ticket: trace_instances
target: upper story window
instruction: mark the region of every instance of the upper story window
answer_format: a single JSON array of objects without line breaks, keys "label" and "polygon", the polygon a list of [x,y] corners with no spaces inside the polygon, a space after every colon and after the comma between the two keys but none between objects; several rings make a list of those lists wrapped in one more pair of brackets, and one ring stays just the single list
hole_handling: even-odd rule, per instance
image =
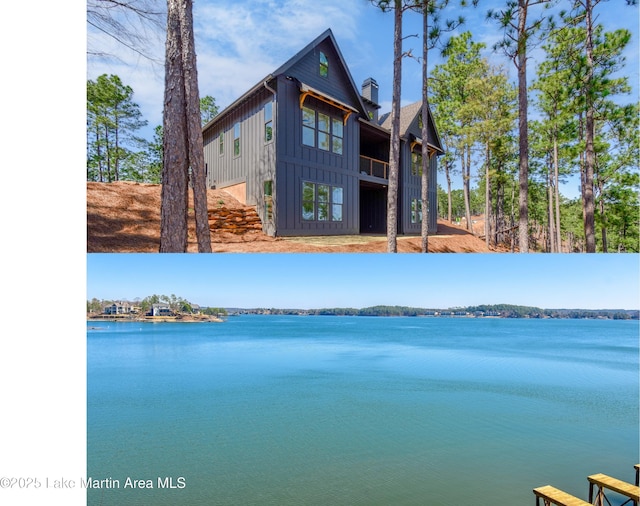
[{"label": "upper story window", "polygon": [[240,154],[240,124],[239,122],[234,124],[234,156],[239,156]]},{"label": "upper story window", "polygon": [[322,113],[318,113],[318,124],[317,122],[318,130],[317,134],[318,140],[318,147],[323,150],[328,151],[330,150],[330,139],[331,135],[330,118],[328,115]]},{"label": "upper story window", "polygon": [[272,141],[273,137],[273,102],[267,102],[264,107],[264,137],[265,143]]},{"label": "upper story window", "polygon": [[328,59],[324,52],[320,52],[319,57],[319,72],[321,77],[328,77],[329,65]]},{"label": "upper story window", "polygon": [[422,155],[414,152],[411,155],[411,172],[412,176],[422,176]]},{"label": "upper story window", "polygon": [[316,113],[314,110],[304,107],[302,110],[302,116],[303,132],[302,138],[303,144],[308,146],[315,147],[315,139],[316,117]]},{"label": "upper story window", "polygon": [[332,151],[337,154],[342,154],[343,142],[343,122],[335,118],[332,118]]},{"label": "upper story window", "polygon": [[343,123],[341,119],[334,118],[327,114],[316,111],[307,107],[303,107],[302,112],[302,141],[304,145],[314,147],[337,154],[343,154]]},{"label": "upper story window", "polygon": [[219,155],[223,155],[224,153],[224,131],[221,131],[219,135]]}]

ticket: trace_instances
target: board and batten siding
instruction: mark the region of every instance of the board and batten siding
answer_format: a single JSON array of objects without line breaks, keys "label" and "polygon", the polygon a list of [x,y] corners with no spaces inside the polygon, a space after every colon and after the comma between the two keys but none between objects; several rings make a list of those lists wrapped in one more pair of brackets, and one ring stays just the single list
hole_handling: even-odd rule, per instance
[{"label": "board and batten siding", "polygon": [[[421,222],[411,223],[411,206],[414,199],[421,201],[421,193],[422,179],[420,175],[412,175],[410,143],[404,141],[401,149],[402,163],[401,186],[401,192],[400,228],[399,233],[410,234],[421,234]],[[437,156],[432,155],[429,160],[428,189],[429,220],[428,229],[429,233],[437,233]],[[418,118],[419,112],[409,126],[406,133],[420,139],[422,134]],[[432,145],[437,136],[430,123],[428,123],[428,134]]]},{"label": "board and batten siding", "polygon": [[[219,124],[215,124],[204,133],[204,154],[207,167],[207,187],[223,188],[246,183],[246,204],[256,206],[258,212],[263,221],[263,229],[268,233],[270,227],[264,221],[266,216],[264,212],[264,181],[275,179],[275,146],[278,129],[274,129],[272,141],[265,142],[265,128],[264,107],[267,102],[273,101],[273,125],[277,120],[277,109],[273,94],[265,88],[247,99],[221,120]],[[235,123],[240,123],[240,152],[237,157],[234,153],[234,127]],[[223,154],[219,153],[220,134],[224,134],[224,145]]]},{"label": "board and batten siding", "polygon": [[[359,234],[359,126],[354,112],[343,127],[343,153],[340,155],[314,147],[304,146],[302,140],[302,112],[299,101],[300,93],[297,83],[280,76],[278,80],[278,111],[276,127],[277,160],[275,193],[277,228],[278,235],[320,235]],[[341,187],[343,191],[342,221],[307,221],[302,219],[302,182],[307,182]],[[305,101],[305,106],[335,118],[343,119],[343,111],[308,96]]]},{"label": "board and batten siding", "polygon": [[[414,199],[421,201],[421,189],[422,183],[420,175],[412,175],[411,170],[411,155],[408,144],[403,143],[402,184],[400,185],[401,191],[399,210],[400,217],[399,218],[400,228],[399,233],[408,234],[421,234],[421,222],[411,223],[411,206]],[[431,156],[429,161],[428,188],[429,222],[428,229],[429,233],[436,233],[437,229],[437,184],[435,184],[437,175],[437,156]]]},{"label": "board and batten siding", "polygon": [[[326,39],[288,69],[286,74],[344,103],[349,104],[358,109],[357,98],[350,83],[350,79],[340,61],[338,54],[328,39]],[[329,64],[328,73],[327,77],[321,77],[319,70],[319,64],[320,52],[324,53],[328,60]]]}]

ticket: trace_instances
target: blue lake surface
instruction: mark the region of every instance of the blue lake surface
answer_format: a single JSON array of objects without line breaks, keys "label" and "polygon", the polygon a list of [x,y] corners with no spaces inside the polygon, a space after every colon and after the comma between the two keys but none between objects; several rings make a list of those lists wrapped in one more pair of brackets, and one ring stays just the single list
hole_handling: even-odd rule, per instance
[{"label": "blue lake surface", "polygon": [[[87,333],[87,476],[94,480],[117,479],[121,488],[96,488],[87,490],[88,505],[490,505],[498,506],[535,505],[532,488],[549,484],[587,500],[588,475],[601,472],[633,483],[633,465],[639,462],[639,330],[638,321],[267,316],[239,316],[222,323],[89,323]],[[153,488],[124,488],[127,478],[144,481]],[[159,488],[158,477],[166,487],[170,477],[175,488]],[[611,495],[612,505],[620,504],[619,497]]]}]

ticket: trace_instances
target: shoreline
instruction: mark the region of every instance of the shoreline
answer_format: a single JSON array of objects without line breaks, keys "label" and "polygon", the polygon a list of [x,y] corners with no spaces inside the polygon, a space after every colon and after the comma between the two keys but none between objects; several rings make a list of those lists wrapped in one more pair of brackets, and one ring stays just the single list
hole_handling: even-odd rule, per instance
[{"label": "shoreline", "polygon": [[186,319],[174,317],[159,317],[137,318],[115,317],[114,318],[98,317],[93,318],[89,317],[85,320],[88,322],[124,322],[147,323],[223,323],[225,320],[215,317],[210,317],[199,319],[190,318]]}]

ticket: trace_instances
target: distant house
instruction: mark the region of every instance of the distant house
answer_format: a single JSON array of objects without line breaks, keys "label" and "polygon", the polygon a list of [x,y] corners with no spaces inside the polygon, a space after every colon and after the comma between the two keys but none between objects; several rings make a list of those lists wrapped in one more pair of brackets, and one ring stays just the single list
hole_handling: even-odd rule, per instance
[{"label": "distant house", "polygon": [[169,304],[163,303],[155,303],[154,305],[153,303],[149,312],[149,316],[172,316],[172,312],[170,308]]},{"label": "distant house", "polygon": [[125,302],[115,302],[111,305],[104,307],[103,314],[109,315],[126,314],[130,314],[133,308],[129,303]]},{"label": "distant house", "polygon": [[[224,188],[245,204],[255,206],[262,220],[264,233],[274,236],[385,233],[390,139],[390,121],[387,115],[378,117],[378,85],[373,78],[366,79],[359,90],[355,84],[331,30],[327,30],[280,67],[260,81],[203,127],[204,148],[208,187]],[[398,234],[419,234],[421,229],[421,101],[402,108],[401,114],[401,150],[398,203]],[[429,177],[429,230],[435,233],[437,216],[437,156],[443,152],[433,119],[430,114],[428,119]]]}]

